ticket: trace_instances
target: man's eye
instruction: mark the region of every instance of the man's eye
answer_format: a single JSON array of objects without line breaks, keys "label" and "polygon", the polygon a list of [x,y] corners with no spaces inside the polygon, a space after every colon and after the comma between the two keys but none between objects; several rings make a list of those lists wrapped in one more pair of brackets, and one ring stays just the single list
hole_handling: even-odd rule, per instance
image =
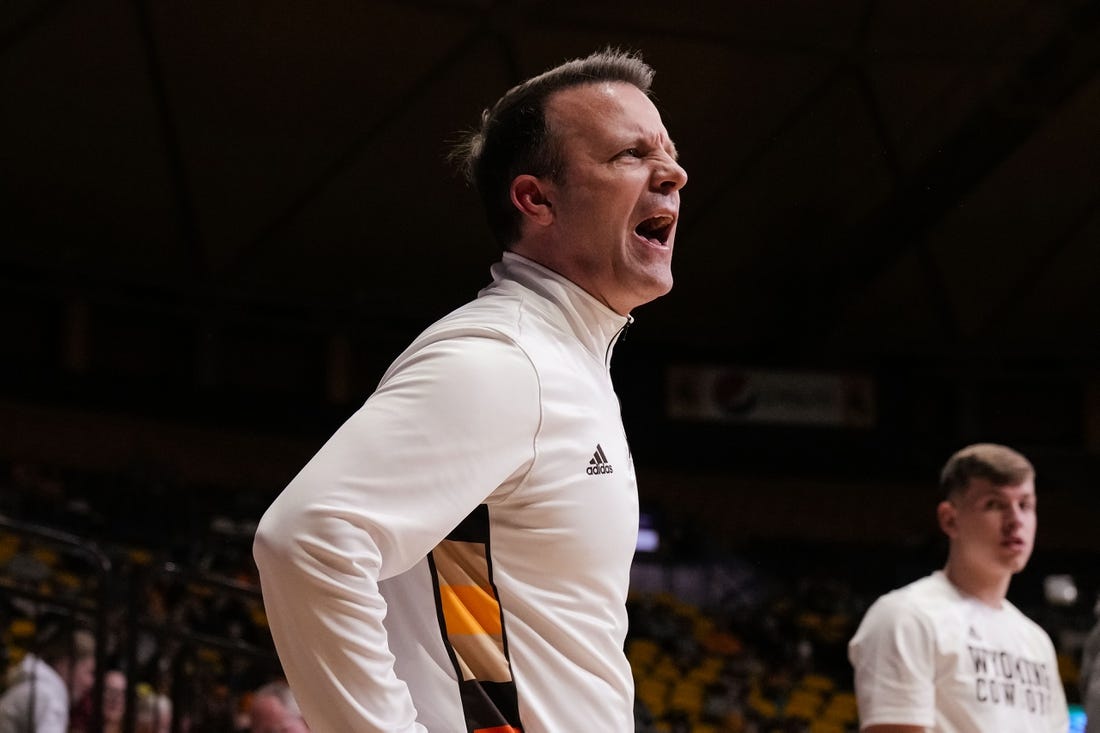
[{"label": "man's eye", "polygon": [[642,157],[642,152],[637,148],[632,147],[624,150],[620,153],[620,157]]}]

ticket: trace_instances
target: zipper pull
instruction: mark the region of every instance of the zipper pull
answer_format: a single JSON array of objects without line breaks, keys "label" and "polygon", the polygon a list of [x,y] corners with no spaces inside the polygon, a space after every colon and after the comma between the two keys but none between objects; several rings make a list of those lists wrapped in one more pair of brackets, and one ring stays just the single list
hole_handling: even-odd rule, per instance
[{"label": "zipper pull", "polygon": [[628,319],[624,324],[620,330],[614,342],[620,344],[625,340],[629,327],[633,324],[633,318],[628,317]]},{"label": "zipper pull", "polygon": [[609,368],[612,348],[617,344],[620,344],[625,338],[627,330],[633,322],[632,316],[627,316],[627,320],[610,341],[607,346],[605,353],[605,363]]}]

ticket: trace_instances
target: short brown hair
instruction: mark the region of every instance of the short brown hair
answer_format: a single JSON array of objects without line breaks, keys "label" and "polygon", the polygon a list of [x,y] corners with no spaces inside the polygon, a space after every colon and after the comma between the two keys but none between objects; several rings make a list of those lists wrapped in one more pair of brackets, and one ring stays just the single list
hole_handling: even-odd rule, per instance
[{"label": "short brown hair", "polygon": [[980,443],[967,446],[953,454],[942,469],[940,480],[940,487],[944,498],[949,498],[965,490],[973,478],[983,478],[998,486],[1014,486],[1034,477],[1036,472],[1029,460],[1019,452],[1006,446],[992,443]]},{"label": "short brown hair", "polygon": [[48,625],[40,637],[39,646],[35,655],[50,665],[54,665],[63,660],[68,659],[76,661],[94,657],[96,652],[96,643],[95,636],[88,630],[81,628],[67,628],[55,625]]},{"label": "short brown hair", "polygon": [[490,108],[483,111],[479,128],[466,134],[453,149],[451,157],[480,195],[492,233],[504,250],[520,239],[521,216],[510,201],[510,186],[516,176],[524,174],[557,177],[561,172],[560,150],[547,124],[545,113],[547,100],[555,93],[570,88],[604,81],[628,83],[649,95],[654,71],[636,54],[609,48],[586,57],[565,62],[510,89]]}]

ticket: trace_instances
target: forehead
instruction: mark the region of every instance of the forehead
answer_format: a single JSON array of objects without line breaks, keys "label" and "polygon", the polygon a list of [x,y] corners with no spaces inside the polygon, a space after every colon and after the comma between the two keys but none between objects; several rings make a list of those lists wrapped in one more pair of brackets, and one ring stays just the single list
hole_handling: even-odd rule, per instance
[{"label": "forehead", "polygon": [[978,499],[990,496],[1002,496],[1007,498],[1018,499],[1035,495],[1034,478],[1028,478],[1017,484],[1008,485],[1000,484],[995,484],[986,478],[975,477],[970,479],[964,492],[964,497]]},{"label": "forehead", "polygon": [[551,129],[563,137],[564,142],[629,136],[654,137],[668,143],[667,134],[658,111],[648,96],[634,85],[623,82],[599,82],[572,87],[556,92],[547,99],[546,113]]}]

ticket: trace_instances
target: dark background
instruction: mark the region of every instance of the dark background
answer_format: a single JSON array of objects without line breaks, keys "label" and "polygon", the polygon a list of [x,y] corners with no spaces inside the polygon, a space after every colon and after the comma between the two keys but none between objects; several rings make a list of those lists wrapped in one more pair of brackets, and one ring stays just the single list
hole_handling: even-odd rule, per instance
[{"label": "dark background", "polygon": [[[193,487],[238,488],[271,497],[368,393],[389,362],[423,326],[476,294],[497,255],[474,197],[445,162],[449,143],[509,86],[558,62],[610,45],[637,50],[656,68],[655,95],[687,171],[672,294],[641,309],[613,367],[646,503],[697,522],[716,536],[905,542],[930,530],[935,473],[951,450],[980,439],[1011,443],[1036,461],[1043,501],[1040,547],[1095,551],[1100,420],[1100,298],[1100,3],[1069,0],[666,2],[478,2],[17,0],[0,7],[0,458],[98,471],[144,471]],[[706,424],[671,420],[664,412],[667,368],[681,364],[859,373],[873,379],[878,419],[869,429]]]}]

